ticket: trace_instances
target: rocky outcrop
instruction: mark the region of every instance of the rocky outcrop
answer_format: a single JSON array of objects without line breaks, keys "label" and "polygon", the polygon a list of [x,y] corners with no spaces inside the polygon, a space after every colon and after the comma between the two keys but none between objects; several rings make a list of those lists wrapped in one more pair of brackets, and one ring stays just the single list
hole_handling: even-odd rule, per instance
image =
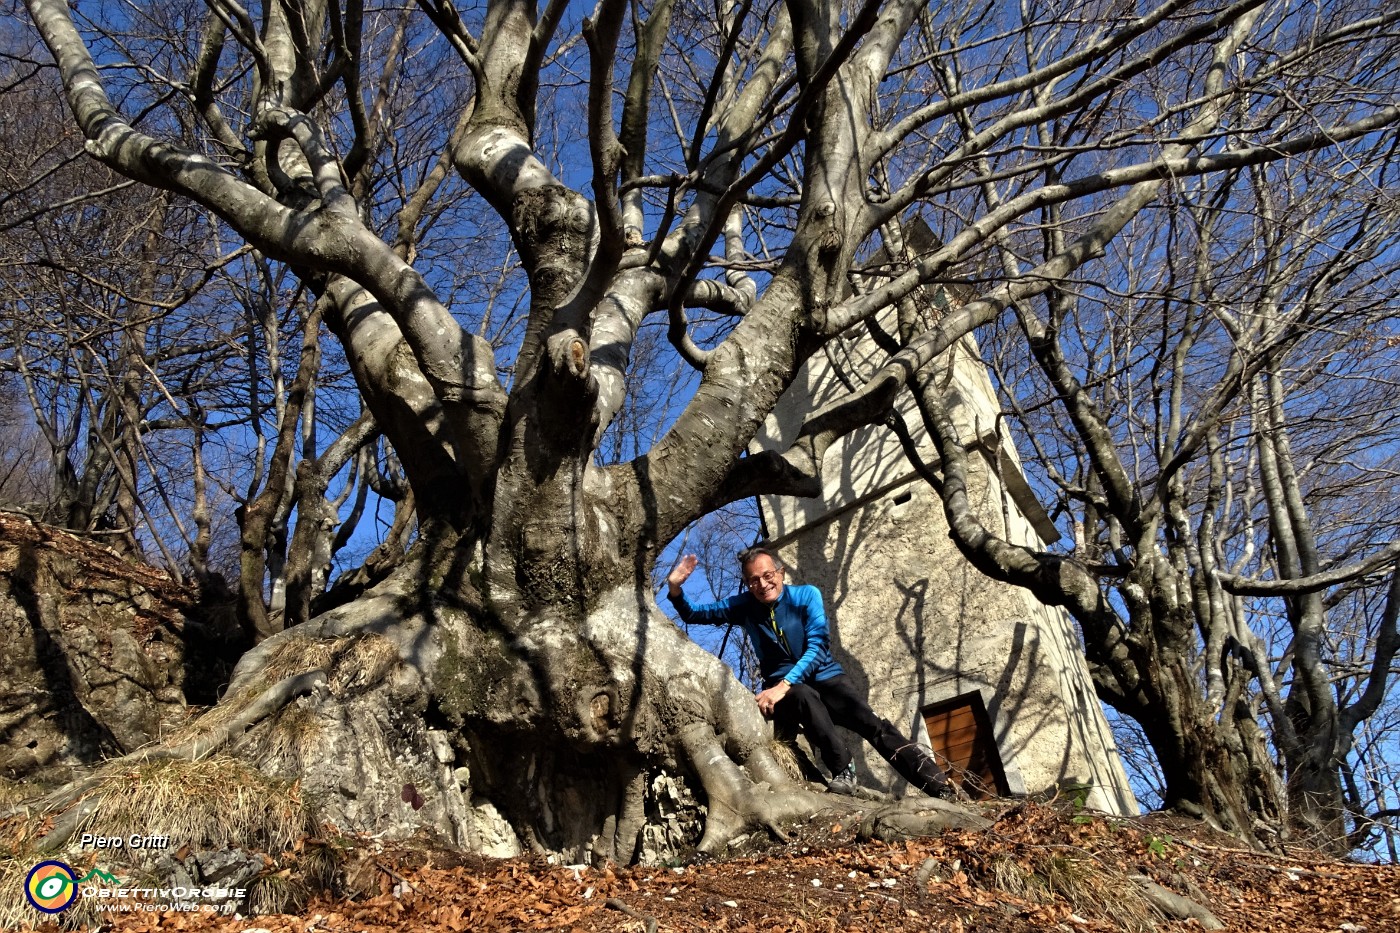
[{"label": "rocky outcrop", "polygon": [[63,780],[73,768],[148,745],[187,720],[192,708],[214,703],[243,645],[231,615],[211,608],[195,587],[182,585],[156,569],[127,561],[105,547],[12,513],[0,513],[0,777],[27,780]]}]

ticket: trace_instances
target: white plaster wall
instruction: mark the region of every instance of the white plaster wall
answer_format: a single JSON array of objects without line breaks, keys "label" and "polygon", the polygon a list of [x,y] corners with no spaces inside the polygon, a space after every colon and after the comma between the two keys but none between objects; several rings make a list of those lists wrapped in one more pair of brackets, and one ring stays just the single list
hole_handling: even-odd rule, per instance
[{"label": "white plaster wall", "polygon": [[[1036,793],[1065,782],[1091,785],[1087,805],[1113,814],[1138,812],[1079,648],[1074,626],[1062,611],[1042,605],[1024,590],[987,579],[967,563],[950,542],[940,500],[914,473],[892,432],[882,427],[861,430],[827,452],[820,501],[767,496],[763,504],[770,535],[793,568],[792,581],[819,585],[826,599],[836,655],[858,684],[868,690],[872,707],[913,737],[927,739],[919,712],[928,705],[975,690],[981,691],[1013,791]],[[983,455],[972,457],[970,485],[982,521],[1012,541],[1039,546],[1055,532],[1021,477],[1013,448],[997,443],[993,389],[971,343],[956,349],[954,419],[968,438],[981,438]],[[818,406],[844,392],[821,357],[780,403],[763,442],[786,447],[809,406]],[[893,787],[898,777],[866,746],[857,755],[865,781]],[[862,341],[842,341],[835,355],[849,371],[863,372]],[[904,411],[905,422],[921,441],[925,436],[916,413]]]}]

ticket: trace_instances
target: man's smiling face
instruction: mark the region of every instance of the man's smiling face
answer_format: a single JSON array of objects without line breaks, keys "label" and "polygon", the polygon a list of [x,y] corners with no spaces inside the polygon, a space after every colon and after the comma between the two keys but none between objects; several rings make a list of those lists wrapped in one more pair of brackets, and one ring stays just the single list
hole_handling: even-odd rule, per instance
[{"label": "man's smiling face", "polygon": [[743,581],[753,596],[765,605],[775,604],[780,598],[784,585],[783,576],[784,570],[776,565],[773,559],[765,554],[760,554],[742,567]]}]

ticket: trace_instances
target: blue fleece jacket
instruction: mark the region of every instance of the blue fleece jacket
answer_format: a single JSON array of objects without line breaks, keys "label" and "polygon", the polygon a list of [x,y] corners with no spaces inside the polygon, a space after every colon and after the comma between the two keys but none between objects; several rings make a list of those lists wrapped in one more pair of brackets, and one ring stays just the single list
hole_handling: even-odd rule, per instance
[{"label": "blue fleece jacket", "polygon": [[844,673],[829,651],[829,631],[820,590],[807,585],[785,585],[777,602],[771,608],[746,592],[718,602],[694,606],[681,594],[668,597],[682,620],[688,624],[736,624],[741,626],[757,653],[764,686],[768,687],[785,678],[789,683],[824,681]]}]

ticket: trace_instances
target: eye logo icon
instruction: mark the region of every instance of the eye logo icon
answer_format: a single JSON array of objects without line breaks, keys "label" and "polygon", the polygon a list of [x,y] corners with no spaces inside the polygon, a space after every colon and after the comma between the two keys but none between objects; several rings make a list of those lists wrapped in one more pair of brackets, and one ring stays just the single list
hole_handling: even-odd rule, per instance
[{"label": "eye logo icon", "polygon": [[76,876],[67,864],[60,861],[46,861],[38,864],[30,871],[26,879],[25,890],[26,898],[35,909],[45,913],[56,914],[70,907],[78,895]]}]

